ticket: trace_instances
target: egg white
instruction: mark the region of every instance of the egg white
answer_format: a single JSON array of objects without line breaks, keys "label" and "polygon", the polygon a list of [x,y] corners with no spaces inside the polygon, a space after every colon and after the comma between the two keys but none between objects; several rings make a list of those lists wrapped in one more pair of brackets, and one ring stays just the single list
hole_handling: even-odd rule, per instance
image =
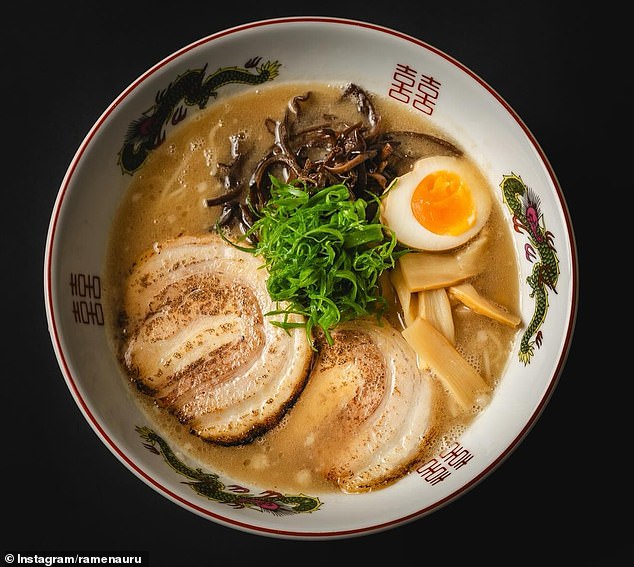
[{"label": "egg white", "polygon": [[[491,191],[485,178],[474,166],[461,157],[433,156],[418,160],[409,172],[399,177],[383,198],[381,206],[381,221],[394,232],[399,242],[412,249],[432,251],[448,250],[462,245],[478,234],[488,220],[492,206]],[[419,182],[428,175],[439,170],[453,171],[460,176],[470,189],[475,208],[476,219],[474,225],[459,235],[436,234],[427,229],[415,219],[411,206],[412,196]]]}]

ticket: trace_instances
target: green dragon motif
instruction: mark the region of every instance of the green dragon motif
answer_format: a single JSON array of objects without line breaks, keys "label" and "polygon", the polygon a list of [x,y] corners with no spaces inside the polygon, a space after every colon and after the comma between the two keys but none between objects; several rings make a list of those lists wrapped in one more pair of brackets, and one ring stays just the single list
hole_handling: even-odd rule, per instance
[{"label": "green dragon motif", "polygon": [[177,472],[191,479],[193,482],[183,482],[192,488],[199,495],[237,509],[247,508],[277,515],[287,515],[317,511],[322,504],[318,498],[302,495],[285,495],[275,491],[269,490],[256,494],[250,493],[249,489],[238,485],[231,485],[227,486],[221,482],[218,474],[205,472],[199,468],[194,469],[188,466],[178,459],[164,439],[150,428],[137,426],[136,430],[145,442],[143,445],[152,452],[163,456],[164,460]]},{"label": "green dragon motif", "polygon": [[543,340],[541,327],[545,320],[548,309],[548,289],[555,293],[559,275],[559,260],[553,243],[554,235],[545,229],[539,198],[532,190],[525,185],[519,176],[512,173],[504,176],[500,184],[505,202],[512,213],[514,230],[519,233],[525,232],[529,240],[524,247],[526,259],[534,265],[531,273],[526,280],[531,289],[530,297],[535,299],[535,310],[533,316],[522,337],[519,350],[519,359],[526,366],[534,355],[534,346],[540,347]]},{"label": "green dragon motif", "polygon": [[[161,144],[165,138],[165,128],[169,123],[176,125],[184,119],[187,113],[187,107],[196,105],[201,109],[205,108],[210,97],[216,98],[219,87],[232,83],[239,83],[257,85],[274,79],[278,74],[281,63],[268,61],[260,65],[261,57],[255,57],[246,62],[244,67],[233,66],[220,68],[205,79],[207,65],[200,69],[186,71],[165,89],[158,92],[155,98],[155,104],[139,118],[130,123],[122,148],[119,153],[119,164],[123,173],[133,174],[144,162],[150,152]],[[252,73],[249,69],[255,69],[256,73]]]}]

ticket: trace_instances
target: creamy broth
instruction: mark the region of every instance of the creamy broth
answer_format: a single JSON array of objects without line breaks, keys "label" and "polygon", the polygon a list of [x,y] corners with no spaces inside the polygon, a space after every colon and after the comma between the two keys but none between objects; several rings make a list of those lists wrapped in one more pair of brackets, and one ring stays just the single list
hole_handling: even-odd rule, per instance
[{"label": "creamy broth", "polygon": [[[221,207],[206,207],[205,200],[225,192],[219,165],[231,161],[231,137],[239,134],[241,146],[248,155],[245,170],[250,170],[271,145],[272,137],[264,122],[266,118],[281,119],[291,98],[311,90],[314,113],[334,113],[340,116],[354,112],[354,104],[347,108],[340,103],[341,87],[309,83],[276,85],[218,100],[171,131],[164,142],[150,154],[142,168],[136,172],[113,223],[103,285],[109,331],[115,352],[120,353],[120,313],[124,282],[132,267],[141,255],[161,241],[181,235],[196,235],[210,232]],[[301,397],[277,426],[250,444],[232,447],[215,446],[196,437],[174,417],[154,404],[152,398],[141,393],[129,381],[131,394],[160,434],[168,440],[177,455],[240,482],[280,491],[325,492],[339,490],[314,472],[317,449],[306,442],[301,417],[305,410]],[[454,307],[457,349],[494,389],[503,372],[517,331],[458,305]],[[472,282],[485,297],[517,313],[519,309],[517,265],[510,232],[496,199],[486,229],[491,244],[481,258],[485,268]],[[472,421],[479,408],[468,414],[458,412],[440,384],[433,384],[439,392],[436,420],[438,434],[430,440],[428,453],[421,455],[421,462],[452,443]],[[450,136],[433,128],[430,124],[401,105],[383,98],[375,98],[374,102],[382,114],[382,130],[414,130],[427,132],[451,141]],[[392,306],[388,318],[398,329],[402,329],[399,307],[391,289],[385,289]]]}]

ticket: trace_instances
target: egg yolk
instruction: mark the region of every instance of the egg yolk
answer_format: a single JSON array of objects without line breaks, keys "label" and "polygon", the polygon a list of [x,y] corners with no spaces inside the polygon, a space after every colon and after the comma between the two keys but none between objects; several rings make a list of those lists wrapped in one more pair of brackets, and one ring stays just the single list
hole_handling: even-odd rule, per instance
[{"label": "egg yolk", "polygon": [[419,182],[412,196],[411,207],[415,218],[423,227],[436,234],[459,235],[463,233],[474,225],[476,218],[475,205],[469,188],[459,175],[453,172],[443,170],[430,173]]}]

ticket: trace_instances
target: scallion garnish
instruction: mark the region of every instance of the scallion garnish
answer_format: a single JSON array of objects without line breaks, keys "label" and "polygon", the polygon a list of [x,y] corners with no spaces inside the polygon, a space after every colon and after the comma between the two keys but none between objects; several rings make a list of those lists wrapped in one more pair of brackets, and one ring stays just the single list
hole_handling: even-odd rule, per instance
[{"label": "scallion garnish", "polygon": [[[312,341],[312,330],[317,327],[321,329],[329,343],[333,342],[331,331],[341,322],[372,314],[382,315],[388,305],[381,293],[379,277],[384,270],[392,268],[401,251],[397,250],[397,241],[392,231],[380,223],[378,208],[372,219],[367,218],[368,202],[361,198],[354,198],[343,183],[319,189],[311,189],[301,182],[285,183],[271,176],[271,194],[245,238],[254,237],[255,246],[246,250],[262,256],[269,274],[267,281],[268,292],[274,301],[287,303],[280,310],[267,314],[299,314],[304,316],[307,336]],[[286,317],[281,321],[271,321],[276,325],[287,329],[298,326]]]}]

